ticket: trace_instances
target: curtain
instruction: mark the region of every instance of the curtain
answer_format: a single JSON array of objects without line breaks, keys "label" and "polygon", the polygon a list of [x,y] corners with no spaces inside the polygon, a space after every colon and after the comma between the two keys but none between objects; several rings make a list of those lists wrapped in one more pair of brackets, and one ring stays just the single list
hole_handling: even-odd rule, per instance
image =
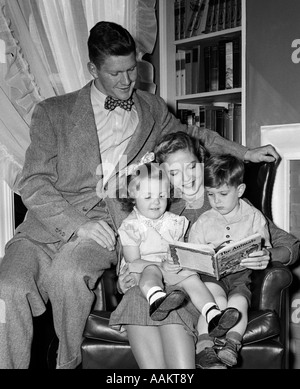
[{"label": "curtain", "polygon": [[[0,178],[4,179],[12,189],[17,190],[18,177],[23,163],[26,149],[29,143],[29,125],[33,109],[37,102],[49,97],[73,91],[80,88],[90,81],[91,77],[87,69],[88,58],[87,41],[90,29],[100,20],[108,20],[121,24],[130,31],[137,43],[137,47],[139,76],[137,86],[155,94],[155,85],[153,81],[153,69],[151,64],[143,60],[143,56],[147,53],[152,53],[155,44],[157,32],[157,25],[155,11],[156,0],[0,0],[0,101],[1,105],[0,118]],[[5,56],[2,54],[5,47]]]}]

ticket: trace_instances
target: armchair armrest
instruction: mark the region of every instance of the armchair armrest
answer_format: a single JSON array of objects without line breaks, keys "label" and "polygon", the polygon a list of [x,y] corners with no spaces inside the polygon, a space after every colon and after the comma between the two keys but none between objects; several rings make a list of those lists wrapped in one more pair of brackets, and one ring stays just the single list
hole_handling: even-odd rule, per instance
[{"label": "armchair armrest", "polygon": [[96,297],[93,309],[94,310],[112,312],[116,308],[122,297],[122,295],[118,292],[117,287],[117,281],[116,268],[117,267],[113,266],[109,269],[105,270],[97,285],[93,291]]},{"label": "armchair armrest", "polygon": [[280,317],[282,314],[283,303],[286,299],[284,298],[288,288],[292,282],[292,274],[289,268],[278,262],[271,262],[267,269],[252,272],[252,304],[251,308],[257,310],[275,310]]}]

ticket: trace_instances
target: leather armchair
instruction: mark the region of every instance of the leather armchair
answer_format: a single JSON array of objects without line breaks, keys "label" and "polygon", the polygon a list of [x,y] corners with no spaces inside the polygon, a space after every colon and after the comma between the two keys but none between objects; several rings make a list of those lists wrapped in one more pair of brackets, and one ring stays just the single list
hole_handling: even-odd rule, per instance
[{"label": "leather armchair", "polygon": [[[289,340],[289,305],[288,290],[292,280],[292,273],[288,268],[279,263],[274,262],[266,269],[262,271],[253,271],[252,288],[253,293],[248,324],[244,337],[238,365],[233,368],[237,369],[283,369],[288,368]],[[108,326],[110,314],[116,307],[122,296],[118,294],[116,287],[116,276],[114,268],[105,272],[95,292],[97,296],[102,296],[102,306],[98,299],[87,321],[84,333],[84,340],[82,344],[82,369],[139,369],[133,355],[125,332],[121,334]],[[249,164],[246,168],[246,181],[248,189],[246,196],[254,205],[262,210],[272,220],[270,203],[272,190],[277,164],[264,164]]]}]

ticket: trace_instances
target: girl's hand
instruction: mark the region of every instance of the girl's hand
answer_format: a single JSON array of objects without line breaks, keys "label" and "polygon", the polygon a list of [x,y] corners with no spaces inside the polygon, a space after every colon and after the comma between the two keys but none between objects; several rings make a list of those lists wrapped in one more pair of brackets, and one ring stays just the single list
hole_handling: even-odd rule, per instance
[{"label": "girl's hand", "polygon": [[244,258],[241,262],[241,264],[245,267],[249,269],[256,270],[262,270],[266,268],[267,268],[271,258],[270,256],[270,252],[266,249],[262,249],[262,250],[251,253],[250,253],[248,258]]},{"label": "girl's hand", "polygon": [[182,270],[182,269],[179,264],[174,264],[173,260],[172,260],[171,256],[167,256],[164,261],[163,260],[161,265],[163,270],[167,272],[173,273],[177,273]]}]

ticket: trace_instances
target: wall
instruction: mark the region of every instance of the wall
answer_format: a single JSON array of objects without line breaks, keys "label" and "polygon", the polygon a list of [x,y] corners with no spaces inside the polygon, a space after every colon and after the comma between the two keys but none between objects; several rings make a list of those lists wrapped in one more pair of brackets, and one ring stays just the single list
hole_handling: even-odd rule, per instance
[{"label": "wall", "polygon": [[247,131],[247,146],[254,147],[260,145],[260,126],[265,125],[292,123],[300,123],[300,63],[296,64],[292,62],[292,55],[297,49],[292,47],[292,42],[300,38],[299,22],[300,8],[300,0],[248,0],[246,13],[247,25],[246,36],[247,44],[247,93],[246,97],[247,101],[246,127]]}]

